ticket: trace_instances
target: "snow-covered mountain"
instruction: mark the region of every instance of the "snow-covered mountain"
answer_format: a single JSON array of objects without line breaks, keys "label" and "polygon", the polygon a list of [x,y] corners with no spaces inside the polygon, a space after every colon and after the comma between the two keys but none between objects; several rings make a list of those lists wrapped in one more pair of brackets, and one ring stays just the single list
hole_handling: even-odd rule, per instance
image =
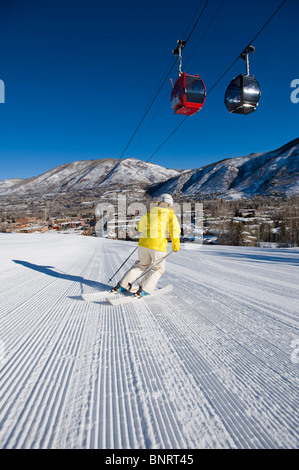
[{"label": "snow-covered mountain", "polygon": [[16,178],[12,179],[8,179],[2,180],[0,182],[0,192],[4,192],[8,189],[10,189],[14,186],[23,181],[24,181],[24,179]]},{"label": "snow-covered mountain", "polygon": [[136,159],[131,158],[126,160],[108,159],[78,161],[58,166],[36,177],[22,180],[17,179],[0,181],[0,195],[18,195],[57,194],[65,192],[73,192],[85,190],[95,189],[104,191],[113,188],[116,190],[122,190],[126,186],[148,187],[153,184],[166,181],[170,178],[175,177],[181,174],[180,170],[169,169],[150,163],[146,163]]},{"label": "snow-covered mountain", "polygon": [[0,181],[0,197],[7,198],[31,197],[51,195],[69,194],[87,191],[93,191],[98,194],[118,195],[119,191],[128,190],[132,196],[142,191],[146,191],[153,196],[166,192],[183,197],[200,197],[245,198],[257,195],[265,195],[290,196],[299,193],[299,137],[278,149],[270,152],[251,154],[247,156],[226,159],[197,169],[189,170],[168,169],[161,166],[131,158],[125,160],[109,159],[77,161],[59,166],[33,178],[8,180]]},{"label": "snow-covered mountain", "polygon": [[231,158],[220,161],[195,170],[191,170],[169,180],[163,184],[152,186],[149,190],[151,194],[156,196],[161,193],[166,192],[183,196],[220,197],[233,198],[250,197],[256,195],[265,195],[290,196],[295,194],[299,194],[299,137],[280,148],[271,152],[252,154],[248,156],[242,157]]}]

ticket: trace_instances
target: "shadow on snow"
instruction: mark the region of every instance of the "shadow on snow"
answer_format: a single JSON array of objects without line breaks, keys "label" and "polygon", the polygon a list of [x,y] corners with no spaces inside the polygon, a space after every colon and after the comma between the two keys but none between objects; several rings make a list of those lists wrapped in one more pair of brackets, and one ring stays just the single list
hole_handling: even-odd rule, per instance
[{"label": "shadow on snow", "polygon": [[86,279],[80,276],[73,275],[55,271],[55,268],[52,266],[45,266],[33,264],[26,261],[18,260],[13,260],[14,263],[18,264],[30,269],[47,275],[56,278],[69,281],[75,282],[86,285],[90,287],[96,288],[98,290],[105,290],[112,287],[110,285]]}]

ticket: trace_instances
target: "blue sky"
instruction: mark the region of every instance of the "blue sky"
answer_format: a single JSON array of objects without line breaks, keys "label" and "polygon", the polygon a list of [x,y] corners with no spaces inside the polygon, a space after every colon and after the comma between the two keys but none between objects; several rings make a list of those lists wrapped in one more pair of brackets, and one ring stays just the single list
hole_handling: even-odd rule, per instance
[{"label": "blue sky", "polygon": [[[76,160],[104,158],[120,158],[171,62],[177,39],[187,37],[205,1],[152,0],[148,1],[133,0],[108,2],[92,0],[2,0],[0,7],[0,78],[5,82],[5,103],[0,105],[0,179],[35,176],[58,165]],[[257,111],[247,116],[229,114],[224,105],[224,95],[229,82],[238,74],[245,71],[244,62],[240,59],[209,94],[201,111],[185,121],[169,140],[150,161],[170,168],[196,168],[225,158],[272,150],[299,136],[298,127],[299,105],[291,102],[291,81],[299,78],[299,41],[298,28],[299,0],[288,0],[252,45],[257,49],[250,57],[250,71],[260,83],[262,94]],[[208,91],[238,56],[280,4],[282,0],[252,0],[248,2],[233,0],[210,0],[183,52],[183,70],[191,74],[199,74],[204,81]],[[173,114],[170,104],[171,81],[177,78],[176,64],[150,111],[123,157],[134,157],[146,162],[184,117]]]}]

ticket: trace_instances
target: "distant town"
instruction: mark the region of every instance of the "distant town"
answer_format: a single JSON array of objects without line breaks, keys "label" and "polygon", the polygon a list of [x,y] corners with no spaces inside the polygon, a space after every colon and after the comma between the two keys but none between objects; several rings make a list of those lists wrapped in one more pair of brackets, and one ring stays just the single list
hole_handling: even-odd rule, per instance
[{"label": "distant town", "polygon": [[[286,247],[299,246],[299,197],[294,197],[286,199],[256,197],[250,201],[241,200],[224,201],[220,199],[203,201],[203,216],[200,222],[201,234],[195,233],[195,222],[194,214],[191,214],[189,227],[182,226],[181,243],[193,243],[198,236],[203,244],[210,244],[250,246],[269,246]],[[11,233],[26,233],[55,231],[64,234],[74,233],[85,236],[101,236],[113,239],[121,238],[130,240],[135,239],[131,234],[136,232],[136,226],[140,216],[137,212],[133,215],[118,219],[117,213],[112,220],[96,217],[92,211],[83,215],[74,214],[56,217],[41,217],[41,214],[20,218],[5,216],[0,217],[0,232]]]},{"label": "distant town", "polygon": [[13,232],[22,233],[30,233],[37,232],[44,233],[50,230],[61,232],[77,232],[83,235],[94,235],[95,219],[91,218],[79,219],[78,217],[54,218],[48,218],[47,220],[39,219],[35,217],[27,217],[29,218],[10,219],[0,222],[0,232],[4,232],[9,233]]}]

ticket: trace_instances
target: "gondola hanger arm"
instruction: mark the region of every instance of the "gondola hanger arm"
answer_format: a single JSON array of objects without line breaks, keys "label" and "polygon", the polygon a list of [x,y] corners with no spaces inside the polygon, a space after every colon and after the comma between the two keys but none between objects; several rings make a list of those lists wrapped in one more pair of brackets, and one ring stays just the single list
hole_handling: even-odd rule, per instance
[{"label": "gondola hanger arm", "polygon": [[240,57],[241,58],[243,59],[246,65],[246,76],[249,76],[249,54],[250,52],[253,53],[255,52],[255,47],[251,45],[248,45],[241,54]]},{"label": "gondola hanger arm", "polygon": [[182,51],[185,46],[185,45],[187,41],[184,41],[180,39],[178,40],[177,41],[178,45],[177,48],[172,51],[175,56],[178,56],[179,67],[178,68],[178,74],[181,75],[182,73]]}]

